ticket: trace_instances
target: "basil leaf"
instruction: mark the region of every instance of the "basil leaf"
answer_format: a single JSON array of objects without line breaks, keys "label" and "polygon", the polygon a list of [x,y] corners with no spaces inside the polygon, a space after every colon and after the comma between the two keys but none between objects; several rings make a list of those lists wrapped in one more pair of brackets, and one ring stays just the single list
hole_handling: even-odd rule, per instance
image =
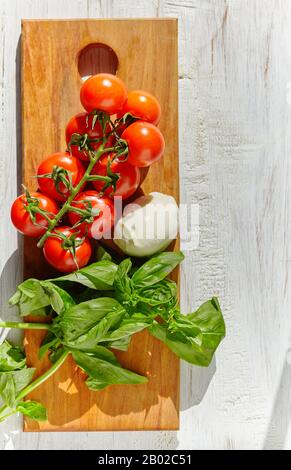
[{"label": "basil leaf", "polygon": [[17,291],[11,298],[8,303],[11,305],[18,306],[20,315],[23,316],[29,315],[42,316],[49,314],[48,307],[51,306],[58,314],[75,304],[74,300],[67,292],[49,281],[41,281],[34,279],[28,279],[18,286]]},{"label": "basil leaf", "polygon": [[110,261],[105,259],[89,265],[73,273],[50,280],[54,283],[66,281],[75,282],[83,285],[92,289],[101,290],[112,290],[115,274],[117,270],[117,265]]},{"label": "basil leaf", "polygon": [[126,351],[128,350],[131,340],[131,336],[129,336],[113,341],[109,341],[104,343],[103,345],[109,348],[112,348],[117,350]]},{"label": "basil leaf", "polygon": [[19,310],[19,313],[22,317],[30,314],[39,316],[43,316],[47,315],[47,308],[50,304],[50,300],[48,296],[44,291],[41,285],[39,280],[35,279],[28,279],[18,286],[16,293],[10,298],[9,303],[12,306],[17,306]]},{"label": "basil leaf", "polygon": [[41,404],[35,401],[30,400],[26,401],[17,403],[16,410],[19,412],[35,420],[40,421],[46,421],[47,419],[47,412],[45,407]]},{"label": "basil leaf", "polygon": [[45,354],[50,350],[55,350],[60,344],[60,339],[55,336],[52,332],[48,332],[48,334],[46,335],[38,352],[38,356],[40,359],[44,358]]},{"label": "basil leaf", "polygon": [[101,261],[106,260],[110,261],[112,260],[112,256],[105,250],[103,246],[99,245],[97,251],[97,257],[98,261]]},{"label": "basil leaf", "polygon": [[90,300],[79,304],[73,307],[62,315],[56,318],[53,325],[53,330],[57,336],[61,338],[63,342],[71,347],[81,347],[90,348],[94,346],[101,336],[102,336],[111,328],[118,324],[126,313],[124,309],[117,300],[107,297],[101,297],[99,298]]},{"label": "basil leaf", "polygon": [[133,274],[132,279],[133,284],[135,288],[144,288],[153,285],[157,283],[163,279],[184,259],[184,255],[180,252],[164,252],[159,255],[152,258],[145,263]]},{"label": "basil leaf", "polygon": [[31,381],[34,374],[35,370],[34,368],[23,368],[25,369],[15,371],[5,372],[0,373],[0,397],[7,406],[13,407],[17,396],[19,392],[25,388]]},{"label": "basil leaf", "polygon": [[123,309],[121,310],[117,310],[109,313],[103,318],[94,326],[90,330],[79,336],[79,337],[69,341],[64,340],[65,345],[72,348],[84,351],[88,351],[90,352],[95,351],[97,344],[102,341],[110,329],[114,329],[115,325],[119,323],[125,312]]},{"label": "basil leaf", "polygon": [[39,281],[45,293],[49,298],[51,307],[56,313],[60,314],[68,309],[76,303],[71,296],[66,291],[55,285],[49,281]]},{"label": "basil leaf", "polygon": [[6,340],[0,346],[0,372],[11,371],[24,368],[26,365],[26,360],[25,356],[23,352],[20,347],[10,345]]},{"label": "basil leaf", "polygon": [[149,331],[157,338],[162,341],[179,357],[190,363],[204,367],[209,365],[218,346],[225,335],[225,326],[220,307],[217,299],[214,298],[204,303],[196,312],[185,316],[177,314],[168,323],[160,324],[155,321],[152,326],[149,327]]},{"label": "basil leaf", "polygon": [[79,357],[85,358],[85,356],[93,357],[110,363],[116,366],[119,366],[119,363],[115,356],[113,352],[108,349],[108,348],[101,345],[97,345],[93,353],[84,353],[84,356],[82,352],[81,351],[81,355],[77,355],[79,351],[72,351],[73,356],[81,358]]},{"label": "basil leaf", "polygon": [[170,303],[174,306],[177,302],[177,286],[175,282],[168,280],[163,280],[151,286],[141,289],[137,291],[138,300],[153,306]]},{"label": "basil leaf", "polygon": [[116,297],[119,301],[127,303],[131,299],[132,293],[131,279],[129,278],[128,274],[132,266],[132,261],[128,258],[120,263],[117,270],[114,281],[114,285]]},{"label": "basil leaf", "polygon": [[1,400],[8,406],[12,408],[16,398],[16,394],[15,385],[12,374],[10,373],[1,373],[0,376],[0,396]]},{"label": "basil leaf", "polygon": [[52,349],[50,355],[49,353],[49,358],[50,362],[54,364],[60,357],[65,351],[64,345],[60,347]]},{"label": "basil leaf", "polygon": [[134,334],[141,331],[146,328],[152,323],[152,319],[147,317],[144,315],[136,313],[129,318],[124,318],[120,324],[117,329],[109,333],[104,337],[102,338],[102,342],[115,341],[130,337]]},{"label": "basil leaf", "polygon": [[35,372],[35,368],[26,368],[19,371],[15,371],[11,372],[14,381],[15,387],[15,388],[17,394],[27,386],[31,381],[33,377]]},{"label": "basil leaf", "polygon": [[135,384],[146,383],[148,379],[133,372],[122,368],[116,359],[112,361],[105,360],[103,355],[98,354],[90,354],[78,351],[72,351],[73,357],[78,366],[89,375],[86,384],[90,390],[101,390],[109,385],[116,384]]}]

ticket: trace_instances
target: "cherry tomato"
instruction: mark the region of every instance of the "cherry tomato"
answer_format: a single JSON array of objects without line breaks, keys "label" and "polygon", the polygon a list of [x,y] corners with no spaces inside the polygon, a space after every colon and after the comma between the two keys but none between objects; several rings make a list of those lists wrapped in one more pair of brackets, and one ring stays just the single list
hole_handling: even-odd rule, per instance
[{"label": "cherry tomato", "polygon": [[[89,203],[91,203],[93,212],[97,210],[98,214],[96,216],[92,215],[94,219],[93,223],[83,222],[75,228],[80,230],[83,234],[95,239],[99,239],[109,234],[114,222],[114,205],[111,199],[107,197],[101,197],[94,189],[79,193],[71,205],[79,209],[89,209]],[[69,221],[73,226],[81,220],[82,215],[75,212],[69,212]]]},{"label": "cherry tomato", "polygon": [[[103,137],[102,127],[99,121],[97,119],[93,127],[93,115],[88,113],[79,113],[71,118],[67,125],[66,130],[66,141],[68,145],[71,140],[73,134],[78,134],[82,135],[87,134],[88,138],[88,144],[93,151],[97,150],[101,144],[101,142],[90,142],[90,139],[99,139]],[[84,150],[78,150],[78,145],[72,145],[70,149],[71,153],[76,157],[80,158],[81,160],[88,161],[89,159],[88,153],[85,148]],[[113,135],[109,136],[105,147],[113,146],[114,142]],[[111,129],[109,123],[106,127],[106,134],[110,133]]]},{"label": "cherry tomato", "polygon": [[115,114],[122,108],[127,96],[127,91],[123,82],[117,76],[106,73],[101,73],[88,78],[81,87],[80,98],[83,107],[89,112],[96,110],[100,110],[110,114]]},{"label": "cherry tomato", "polygon": [[142,121],[136,121],[124,130],[121,136],[121,138],[127,141],[129,151],[128,156],[128,162],[133,165],[140,167],[146,167],[157,161],[162,157],[165,147],[165,142],[162,134],[159,129],[150,123]]},{"label": "cherry tomato", "polygon": [[[29,203],[26,194],[23,194],[16,199],[12,205],[11,210],[11,219],[13,224],[20,233],[32,237],[38,237],[44,234],[48,225],[48,221],[41,214],[37,212],[37,208],[47,212],[47,216],[51,218],[58,213],[58,207],[55,201],[43,194],[36,192],[30,193]],[[35,215],[35,221],[32,220],[31,215]],[[30,207],[31,213],[26,209],[26,208]]]},{"label": "cherry tomato", "polygon": [[55,167],[60,167],[70,173],[72,185],[75,186],[80,182],[84,174],[85,170],[80,160],[66,152],[58,152],[49,156],[41,162],[37,170],[38,182],[40,190],[47,195],[59,201],[64,201],[68,198],[70,191],[63,182],[59,181],[56,183],[52,178],[44,177],[40,177],[40,176],[52,173]]},{"label": "cherry tomato", "polygon": [[60,232],[67,238],[64,240],[60,237],[48,237],[45,242],[43,247],[43,251],[46,261],[58,271],[68,273],[74,271],[87,265],[90,259],[92,252],[92,248],[89,240],[85,236],[84,238],[80,235],[76,235],[76,240],[75,257],[69,247],[71,238],[69,238],[79,230],[73,230],[69,227],[65,226],[60,226],[53,231],[54,235]]},{"label": "cherry tomato", "polygon": [[129,112],[135,117],[140,119],[151,123],[155,125],[159,122],[161,115],[161,108],[159,103],[157,99],[151,94],[145,91],[139,90],[135,90],[129,92],[125,103],[120,113],[118,113],[118,118]]},{"label": "cherry tomato", "polygon": [[[110,170],[114,173],[119,175],[119,178],[116,183],[116,188],[115,193],[112,185],[105,189],[104,194],[110,196],[120,196],[124,199],[128,198],[136,191],[139,186],[140,182],[140,171],[138,167],[132,165],[126,161],[120,161],[117,159],[111,162],[110,166]],[[110,156],[104,155],[93,168],[91,174],[103,176],[108,176],[107,167],[109,161],[113,159],[112,153]],[[101,192],[106,184],[102,181],[93,181],[93,184],[96,190]]]}]

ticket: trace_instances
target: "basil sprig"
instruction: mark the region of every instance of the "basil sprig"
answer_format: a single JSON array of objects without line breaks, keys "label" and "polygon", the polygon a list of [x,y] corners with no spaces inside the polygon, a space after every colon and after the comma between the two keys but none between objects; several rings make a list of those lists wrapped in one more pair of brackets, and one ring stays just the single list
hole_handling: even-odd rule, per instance
[{"label": "basil sprig", "polygon": [[46,323],[15,323],[15,327],[48,329],[48,332],[39,350],[39,358],[44,357],[47,352],[53,365],[44,375],[32,382],[34,369],[26,367],[25,358],[22,351],[6,342],[0,346],[0,397],[3,403],[0,415],[8,410],[10,414],[19,411],[35,419],[45,419],[46,413],[42,405],[32,401],[21,401],[23,390],[29,392],[54,372],[71,353],[76,363],[87,375],[86,385],[92,390],[101,390],[110,385],[146,383],[148,379],[134,371],[124,369],[117,360],[112,349],[127,351],[133,335],[146,329],[157,339],[164,342],[176,355],[189,363],[205,367],[209,365],[218,346],[225,335],[225,326],[219,303],[215,297],[205,303],[194,312],[187,315],[181,314],[178,303],[177,284],[166,278],[184,258],[181,252],[165,252],[151,258],[140,267],[135,267],[130,259],[125,259],[118,266],[103,249],[99,254],[100,260],[74,273],[45,281],[29,279],[19,285],[17,291],[10,300],[11,305],[17,306],[21,316],[29,314],[33,316],[48,315]]},{"label": "basil sprig", "polygon": [[26,415],[27,415],[34,419],[46,419],[46,410],[42,405],[34,401],[27,401],[23,402],[20,397],[21,392],[32,380],[35,370],[34,368],[28,368],[26,365],[26,360],[23,351],[18,347],[12,346],[6,341],[0,345],[0,422],[4,420],[5,418],[19,411]]}]

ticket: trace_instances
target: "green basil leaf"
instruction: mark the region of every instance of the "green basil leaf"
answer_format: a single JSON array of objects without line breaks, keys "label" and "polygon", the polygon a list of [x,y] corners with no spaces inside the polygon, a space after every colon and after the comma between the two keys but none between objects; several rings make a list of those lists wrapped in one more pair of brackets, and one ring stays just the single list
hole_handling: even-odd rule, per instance
[{"label": "green basil leaf", "polygon": [[90,354],[79,351],[73,351],[72,353],[75,361],[80,368],[86,372],[89,376],[86,383],[89,389],[94,390],[101,390],[110,385],[117,384],[137,384],[146,383],[148,379],[129,370],[122,368],[117,361],[114,363],[103,359],[105,358],[97,354]]},{"label": "green basil leaf", "polygon": [[41,316],[47,315],[51,309],[49,307],[51,306],[58,314],[75,304],[74,300],[67,292],[49,281],[42,281],[34,279],[28,279],[18,286],[17,291],[11,298],[9,301],[10,305],[14,305],[18,306],[20,315],[24,316],[28,315]]},{"label": "green basil leaf", "polygon": [[125,313],[124,309],[119,309],[109,313],[103,318],[94,326],[90,330],[79,336],[79,337],[69,341],[64,340],[65,345],[72,348],[84,351],[90,352],[95,351],[96,347],[98,343],[103,341],[103,339],[111,329],[115,330],[114,329],[116,325],[120,323],[121,320]]},{"label": "green basil leaf", "polygon": [[209,365],[218,346],[225,335],[225,326],[218,299],[214,298],[204,303],[196,312],[185,316],[177,314],[169,323],[160,324],[155,321],[149,330],[155,337],[162,341],[179,357],[190,363],[201,366],[207,366]]},{"label": "green basil leaf", "polygon": [[41,404],[35,401],[29,400],[27,401],[19,402],[17,405],[16,410],[29,417],[35,420],[40,421],[46,421],[47,419],[47,412],[45,407]]},{"label": "green basil leaf", "polygon": [[55,336],[52,332],[48,332],[48,334],[46,335],[38,352],[38,356],[40,359],[44,358],[45,354],[50,350],[55,350],[60,344],[60,339]]},{"label": "green basil leaf", "polygon": [[50,304],[53,309],[56,313],[60,314],[68,309],[75,304],[75,302],[68,292],[55,285],[49,281],[39,281],[45,293],[49,298]]},{"label": "green basil leaf", "polygon": [[121,322],[117,329],[113,331],[108,333],[104,338],[100,341],[105,342],[109,341],[110,342],[124,339],[129,337],[149,327],[153,320],[142,314],[137,313],[128,318],[124,318]]},{"label": "green basil leaf", "polygon": [[117,299],[122,302],[126,302],[130,301],[132,294],[132,285],[131,280],[128,275],[129,271],[131,270],[132,264],[131,259],[127,258],[120,263],[117,270],[114,281],[114,286]]},{"label": "green basil leaf", "polygon": [[97,358],[103,361],[108,362],[116,366],[119,366],[119,363],[115,356],[113,352],[111,351],[106,347],[101,345],[97,345],[95,348],[94,352],[88,353],[83,353],[86,354],[82,356],[83,351],[79,353],[82,355],[78,355],[78,351],[71,350],[74,357],[85,358],[85,356]]},{"label": "green basil leaf", "polygon": [[4,341],[0,346],[0,372],[5,372],[24,368],[26,365],[26,359],[24,354],[22,350],[17,346],[13,346],[8,343],[8,341]]},{"label": "green basil leaf", "polygon": [[15,388],[17,394],[27,386],[31,381],[33,377],[35,372],[35,368],[26,368],[19,371],[12,371],[11,373],[13,377]]},{"label": "green basil leaf", "polygon": [[102,297],[90,300],[76,305],[54,320],[53,329],[56,335],[62,339],[64,343],[72,347],[80,347],[86,343],[88,348],[92,347],[99,339],[100,335],[103,336],[111,328],[118,324],[126,313],[124,309],[117,300],[107,297]]},{"label": "green basil leaf", "polygon": [[52,349],[49,355],[49,358],[50,362],[54,364],[60,357],[65,351],[65,350],[64,346],[60,346],[62,347],[59,347]]},{"label": "green basil leaf", "polygon": [[153,306],[171,303],[171,307],[172,306],[176,305],[177,301],[177,286],[175,282],[165,279],[151,286],[146,287],[137,291],[138,300]]},{"label": "green basil leaf", "polygon": [[97,260],[100,261],[106,260],[110,261],[112,260],[112,256],[105,250],[103,246],[99,245],[97,251]]},{"label": "green basil leaf", "polygon": [[0,397],[3,402],[9,407],[13,407],[16,398],[16,394],[15,385],[12,374],[10,372],[8,373],[1,373],[0,376]]},{"label": "green basil leaf", "polygon": [[212,299],[202,304],[198,309],[198,310],[186,316],[191,322],[199,327],[203,334],[204,339],[207,338],[208,345],[216,349],[220,342],[222,338],[224,338],[226,330],[224,321],[218,299],[214,296]]},{"label": "green basil leaf", "polygon": [[117,350],[126,351],[128,350],[131,340],[131,336],[129,336],[113,341],[109,341],[104,343],[103,345],[109,348],[112,348]]},{"label": "green basil leaf", "polygon": [[117,270],[117,265],[110,261],[105,259],[89,265],[73,273],[50,280],[54,283],[66,281],[75,282],[83,285],[92,289],[101,290],[112,290],[114,281],[115,274]]},{"label": "green basil leaf", "polygon": [[0,372],[0,397],[4,403],[10,407],[13,407],[17,396],[19,392],[25,388],[31,381],[34,374],[35,370],[34,368],[25,368],[20,370],[5,372]]},{"label": "green basil leaf", "polygon": [[9,303],[12,306],[17,306],[19,310],[19,314],[22,316],[30,315],[45,316],[47,313],[47,308],[50,304],[50,300],[48,295],[44,291],[39,280],[35,279],[28,279],[18,286],[16,293],[10,298]]},{"label": "green basil leaf", "polygon": [[163,252],[157,256],[153,257],[141,266],[132,276],[132,280],[134,287],[139,289],[147,287],[156,284],[170,274],[177,265],[184,259],[184,255],[180,252]]}]

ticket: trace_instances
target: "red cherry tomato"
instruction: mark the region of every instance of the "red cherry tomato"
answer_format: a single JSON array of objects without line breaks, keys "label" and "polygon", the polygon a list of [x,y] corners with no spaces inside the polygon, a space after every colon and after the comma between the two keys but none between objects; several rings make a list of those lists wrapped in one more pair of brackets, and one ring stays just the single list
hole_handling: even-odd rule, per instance
[{"label": "red cherry tomato", "polygon": [[66,242],[60,237],[57,238],[53,237],[48,237],[45,242],[43,247],[43,251],[46,261],[58,271],[68,273],[74,271],[87,265],[90,259],[92,252],[92,248],[89,240],[85,237],[82,241],[82,235],[77,235],[76,239],[77,245],[75,249],[75,258],[72,252],[68,247],[70,243],[70,237],[77,231],[65,226],[61,226],[54,230],[54,234],[61,232],[66,238]]},{"label": "red cherry tomato", "polygon": [[151,123],[155,125],[160,121],[161,113],[161,108],[159,103],[157,99],[151,94],[145,91],[139,90],[135,90],[129,92],[125,103],[120,113],[118,113],[118,118],[129,112],[135,117],[140,119]]},{"label": "red cherry tomato", "polygon": [[123,82],[117,76],[106,73],[100,73],[87,79],[82,86],[80,94],[80,99],[83,106],[88,112],[95,110],[100,110],[110,114],[115,114],[122,108],[127,96],[127,91]]},{"label": "red cherry tomato", "polygon": [[56,185],[53,179],[46,177],[41,177],[42,175],[51,174],[56,166],[64,169],[70,173],[72,185],[75,186],[80,182],[84,174],[85,170],[80,160],[66,152],[58,152],[49,156],[41,162],[37,170],[38,182],[40,190],[47,195],[59,201],[65,201],[68,197],[70,193],[69,190],[63,182],[60,182]]},{"label": "red cherry tomato", "polygon": [[[140,182],[140,171],[138,167],[132,165],[126,161],[120,161],[117,159],[112,161],[110,165],[110,169],[113,173],[118,174],[119,178],[116,183],[116,188],[115,193],[112,185],[105,189],[104,194],[110,196],[120,196],[124,199],[126,199],[132,195],[136,191],[139,186]],[[91,174],[103,176],[108,176],[107,168],[109,159],[109,161],[113,159],[112,153],[110,156],[104,155],[93,168]],[[93,181],[93,184],[96,190],[100,192],[103,191],[105,184],[103,181]]]},{"label": "red cherry tomato", "polygon": [[157,161],[162,157],[165,147],[165,142],[162,134],[159,129],[150,123],[142,121],[137,121],[128,127],[127,127],[120,137],[127,141],[129,151],[128,156],[128,162],[133,165],[140,167],[146,167]]},{"label": "red cherry tomato", "polygon": [[[99,147],[101,145],[101,141],[99,142],[90,141],[90,139],[99,139],[103,137],[102,127],[98,119],[93,126],[93,115],[88,113],[79,113],[71,118],[67,125],[66,130],[66,141],[69,146],[70,142],[73,134],[79,134],[82,136],[87,133],[88,139],[88,145],[92,151],[96,151]],[[78,150],[78,145],[72,145],[70,148],[71,153],[76,157],[80,158],[81,160],[88,161],[89,159],[88,153],[85,148],[84,150]],[[113,146],[114,142],[113,135],[109,136],[105,147]],[[106,134],[110,134],[111,128],[109,123],[106,127]]]},{"label": "red cherry tomato", "polygon": [[20,233],[32,237],[38,237],[44,234],[48,225],[48,221],[41,214],[37,212],[37,208],[47,212],[47,216],[51,218],[58,213],[58,207],[55,201],[43,194],[35,192],[30,194],[31,199],[30,202],[31,212],[35,217],[35,221],[32,220],[30,212],[26,209],[29,205],[26,194],[23,194],[16,199],[12,205],[11,210],[11,219],[13,224]]},{"label": "red cherry tomato", "polygon": [[[94,221],[90,223],[83,222],[75,228],[79,230],[84,234],[91,238],[98,239],[108,236],[114,223],[114,205],[111,199],[107,197],[101,197],[96,191],[90,190],[80,193],[70,205],[79,209],[86,209],[90,208],[89,203],[91,203],[93,212],[97,210],[98,213],[95,217],[93,214]],[[81,220],[82,215],[75,212],[69,212],[69,221],[73,226]]]}]

